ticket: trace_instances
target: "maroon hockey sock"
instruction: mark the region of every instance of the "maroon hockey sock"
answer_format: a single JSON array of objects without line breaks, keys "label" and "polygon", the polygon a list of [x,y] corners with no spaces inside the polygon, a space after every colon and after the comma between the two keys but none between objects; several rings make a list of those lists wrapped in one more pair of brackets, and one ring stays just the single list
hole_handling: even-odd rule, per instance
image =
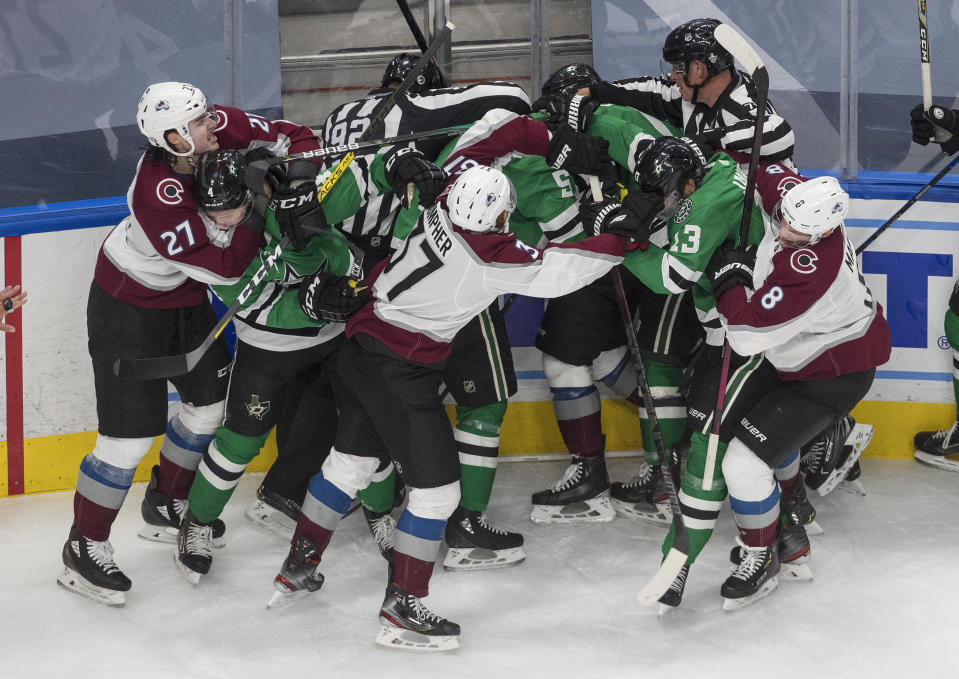
[{"label": "maroon hockey sock", "polygon": [[780,487],[781,496],[784,502],[793,503],[796,501],[796,493],[797,485],[800,481],[800,475],[797,465],[796,473],[787,479],[777,479]]},{"label": "maroon hockey sock", "polygon": [[571,454],[589,458],[603,457],[604,453],[604,439],[601,422],[600,413],[596,412],[579,418],[557,421],[564,443]]},{"label": "maroon hockey sock", "polygon": [[414,557],[395,550],[392,558],[393,572],[392,582],[411,595],[421,598],[428,596],[428,588],[434,565],[433,561],[423,561]]},{"label": "maroon hockey sock", "polygon": [[195,470],[187,469],[173,462],[164,456],[161,451],[159,461],[158,490],[173,499],[186,499],[188,495],[196,474]]},{"label": "maroon hockey sock", "polygon": [[74,523],[79,533],[89,540],[98,541],[104,541],[108,539],[114,521],[118,513],[119,509],[109,509],[97,504],[75,491],[74,500]]},{"label": "maroon hockey sock", "polygon": [[295,531],[291,540],[291,545],[295,544],[298,538],[302,536],[307,538],[317,546],[316,558],[318,562],[328,545],[334,532],[315,523],[308,518],[301,512],[298,519]]}]

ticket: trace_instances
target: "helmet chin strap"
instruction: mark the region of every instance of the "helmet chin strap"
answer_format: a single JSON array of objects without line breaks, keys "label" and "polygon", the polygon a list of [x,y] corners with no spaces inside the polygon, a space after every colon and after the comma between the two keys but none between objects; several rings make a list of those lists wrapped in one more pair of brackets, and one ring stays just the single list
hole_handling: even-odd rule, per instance
[{"label": "helmet chin strap", "polygon": [[692,62],[688,62],[686,65],[686,72],[682,74],[684,85],[692,90],[692,94],[691,103],[694,104],[700,103],[698,97],[700,89],[708,83],[714,75],[709,73],[708,68],[706,77],[703,81],[697,85],[691,85],[688,80],[688,75]]}]

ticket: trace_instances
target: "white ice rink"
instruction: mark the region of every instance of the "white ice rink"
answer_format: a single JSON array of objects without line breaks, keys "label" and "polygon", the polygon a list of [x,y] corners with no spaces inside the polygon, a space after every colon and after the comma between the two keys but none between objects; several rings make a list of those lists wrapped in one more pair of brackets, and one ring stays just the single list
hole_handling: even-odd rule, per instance
[{"label": "white ice rink", "polygon": [[[683,605],[664,618],[636,603],[635,592],[657,568],[663,529],[618,518],[611,523],[574,527],[536,526],[528,521],[529,495],[559,477],[565,465],[559,462],[501,463],[490,514],[496,522],[521,530],[526,536],[527,562],[511,569],[465,573],[435,572],[428,606],[462,625],[461,649],[449,654],[420,655],[380,648],[373,643],[387,572],[359,512],[343,521],[322,564],[327,583],[316,595],[287,609],[266,611],[274,577],[288,548],[285,539],[253,527],[242,515],[262,475],[245,477],[225,513],[228,546],[215,552],[212,572],[193,588],[174,567],[173,547],[138,540],[143,483],[133,487],[111,535],[118,563],[134,583],[124,608],[107,608],[56,586],[61,551],[71,519],[72,493],[0,499],[0,677],[89,679],[136,678],[214,679],[326,678],[458,678],[590,679],[602,677],[714,678],[718,677],[799,678],[959,677],[959,522],[959,475],[925,468],[912,461],[864,461],[863,466],[864,499],[838,491],[821,500],[813,496],[825,534],[812,537],[814,582],[784,583],[768,598],[742,611],[723,612],[718,588],[730,569],[727,560],[735,529],[726,509],[716,533],[691,572]],[[626,479],[636,459],[611,459],[611,476]]]}]

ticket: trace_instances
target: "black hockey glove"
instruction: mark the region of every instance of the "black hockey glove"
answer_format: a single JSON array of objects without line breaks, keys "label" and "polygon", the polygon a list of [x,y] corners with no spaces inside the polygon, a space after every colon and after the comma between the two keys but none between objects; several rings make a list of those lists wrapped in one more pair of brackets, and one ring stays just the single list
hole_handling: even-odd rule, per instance
[{"label": "black hockey glove", "polygon": [[700,150],[706,161],[722,146],[722,140],[726,132],[724,128],[718,128],[700,133],[688,138],[688,140]]},{"label": "black hockey glove", "polygon": [[924,116],[924,110],[922,104],[917,104],[910,112],[910,119],[912,131],[912,141],[920,145],[927,145],[930,141],[934,134],[934,126]]},{"label": "black hockey glove", "polygon": [[752,288],[753,282],[753,269],[755,265],[755,248],[745,251],[729,246],[722,246],[714,253],[705,271],[711,287],[714,298],[718,300],[723,293],[736,286],[744,286]]},{"label": "black hockey glove", "polygon": [[419,205],[424,208],[432,206],[446,185],[447,175],[443,170],[428,160],[422,152],[411,146],[390,149],[383,156],[386,178],[404,208],[410,207],[408,187],[412,183],[419,192]]},{"label": "black hockey glove", "polygon": [[347,321],[350,316],[364,306],[371,296],[369,290],[363,281],[347,276],[339,276],[325,272],[320,272],[304,280],[299,286],[299,301],[302,309],[312,320],[343,323]]},{"label": "black hockey glove", "polygon": [[624,208],[641,227],[645,229],[645,237],[640,242],[646,241],[653,230],[653,225],[659,213],[664,209],[664,199],[659,193],[645,192],[638,189],[634,189],[628,193],[623,202]]},{"label": "black hockey glove", "polygon": [[586,132],[589,128],[594,111],[599,107],[600,103],[594,99],[586,96],[552,94],[541,99],[543,108],[549,116],[546,122],[547,128],[553,131],[564,125],[577,132]]},{"label": "black hockey glove", "polygon": [[945,130],[952,136],[940,144],[942,151],[947,155],[953,155],[959,148],[959,116],[956,111],[936,105],[933,105],[923,114],[924,118],[934,126]]},{"label": "black hockey glove", "polygon": [[293,163],[288,169],[284,183],[274,189],[268,207],[274,211],[281,235],[289,236],[294,250],[302,250],[312,236],[329,229],[318,200],[315,178],[318,168],[308,161],[302,160]]},{"label": "black hockey glove", "polygon": [[555,169],[564,169],[570,172],[579,174],[596,175],[602,180],[616,178],[616,171],[608,152],[608,140],[576,132],[566,126],[562,126],[554,132],[547,148],[546,163]]},{"label": "black hockey glove", "polygon": [[273,152],[263,147],[258,147],[247,152],[244,156],[248,163],[244,178],[245,185],[255,193],[261,195],[268,195],[265,185],[269,185],[271,191],[286,182],[287,167]]},{"label": "black hockey glove", "polygon": [[649,236],[649,231],[640,224],[619,202],[612,199],[605,199],[600,201],[585,201],[580,204],[579,213],[586,233],[593,236],[605,233],[616,234],[640,242],[645,242]]}]

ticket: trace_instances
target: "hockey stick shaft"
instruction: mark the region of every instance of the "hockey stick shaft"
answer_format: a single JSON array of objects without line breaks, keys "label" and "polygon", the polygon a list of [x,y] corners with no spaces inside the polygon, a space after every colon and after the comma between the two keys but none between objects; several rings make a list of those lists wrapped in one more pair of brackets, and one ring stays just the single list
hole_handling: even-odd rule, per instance
[{"label": "hockey stick shaft", "polygon": [[[928,28],[927,0],[918,0],[918,14],[919,32],[923,109],[927,111],[933,104],[931,80],[931,43]],[[938,143],[946,141],[953,136],[947,131],[934,125],[934,135],[929,139]]]},{"label": "hockey stick shaft", "polygon": [[[673,517],[674,541],[669,553],[654,576],[637,595],[638,602],[649,606],[665,593],[682,568],[690,551],[689,538],[684,522],[672,471],[672,459],[665,449],[655,404],[640,353],[639,345],[619,267],[613,267],[612,274],[617,302],[627,339],[628,349],[632,356],[638,384],[646,411],[655,448],[659,459]],[[598,176],[590,175],[589,179],[592,198],[595,202],[603,199]]]},{"label": "hockey stick shaft", "polygon": [[[244,303],[255,290],[290,242],[289,236],[284,235],[271,253],[256,271],[251,279],[244,287],[213,329],[196,350],[184,354],[143,359],[119,358],[114,365],[114,371],[117,376],[138,379],[156,379],[184,374],[193,369],[205,353],[213,344]],[[377,112],[359,138],[359,142],[366,141],[381,122],[392,109],[397,98],[406,93],[426,66],[429,60],[449,37],[455,26],[449,21],[437,35],[433,43]],[[355,153],[351,151],[345,155],[317,192],[317,202],[322,202],[355,159]]]},{"label": "hockey stick shaft", "polygon": [[406,0],[397,0],[397,4],[407,23],[420,50],[425,53],[428,48],[428,43],[413,15],[411,10]]},{"label": "hockey stick shaft", "polygon": [[924,186],[895,213],[861,244],[856,250],[856,254],[860,254],[864,250],[884,232],[910,208],[918,201],[950,171],[959,161],[959,154],[945,166]]},{"label": "hockey stick shaft", "polygon": [[[754,202],[754,194],[761,150],[769,83],[768,71],[759,56],[740,34],[727,24],[719,24],[714,31],[715,38],[731,55],[746,67],[749,71],[756,90],[756,116],[744,198],[744,203],[739,232],[738,247],[745,249],[748,243],[748,237]],[[708,440],[706,460],[703,477],[703,489],[707,491],[712,490],[719,445],[719,433],[721,425],[728,369],[732,352],[728,339],[724,339],[721,370],[716,403],[713,415],[713,424]]]},{"label": "hockey stick shaft", "polygon": [[294,160],[321,157],[326,158],[335,157],[350,152],[356,154],[374,150],[381,147],[403,144],[431,139],[459,136],[467,129],[469,125],[411,133],[394,137],[362,142],[356,142],[312,150],[281,157],[268,159],[270,164]]}]

